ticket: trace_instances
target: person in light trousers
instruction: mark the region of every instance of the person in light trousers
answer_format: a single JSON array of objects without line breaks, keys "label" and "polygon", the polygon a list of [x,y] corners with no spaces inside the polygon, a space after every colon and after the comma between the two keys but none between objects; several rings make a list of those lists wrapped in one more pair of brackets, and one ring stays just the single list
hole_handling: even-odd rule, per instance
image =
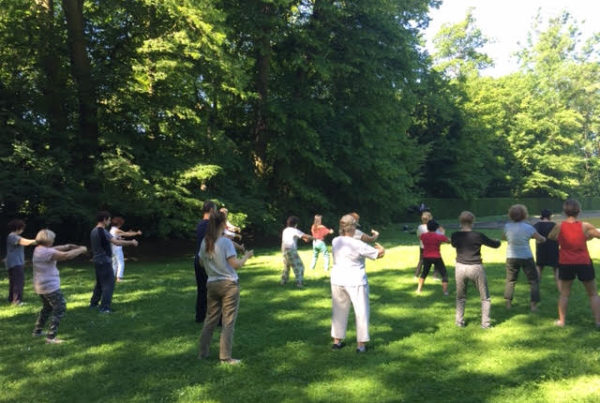
[{"label": "person in light trousers", "polygon": [[351,304],[355,313],[357,345],[357,353],[362,353],[366,351],[366,344],[370,339],[368,330],[370,309],[369,304],[369,291],[365,265],[365,257],[373,260],[383,257],[385,253],[384,247],[376,243],[373,247],[360,240],[354,238],[357,225],[356,218],[349,214],[342,217],[339,224],[339,236],[332,240],[332,251],[334,262],[331,274],[332,310],[332,317],[331,336],[333,340],[332,350],[338,350],[345,346],[344,340],[346,335],[348,317]]}]

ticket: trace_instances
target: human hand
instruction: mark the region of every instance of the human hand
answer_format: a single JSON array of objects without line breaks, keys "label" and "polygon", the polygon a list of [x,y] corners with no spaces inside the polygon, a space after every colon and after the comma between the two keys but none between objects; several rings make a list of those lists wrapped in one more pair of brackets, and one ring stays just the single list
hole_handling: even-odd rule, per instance
[{"label": "human hand", "polygon": [[139,230],[135,233],[138,235],[142,235],[142,232],[143,231]]},{"label": "human hand", "polygon": [[138,241],[134,239],[134,240],[131,241],[131,245],[135,246],[136,248],[138,245]]},{"label": "human hand", "polygon": [[248,259],[254,256],[254,254],[253,250],[250,250],[245,252],[244,257],[246,259]]}]

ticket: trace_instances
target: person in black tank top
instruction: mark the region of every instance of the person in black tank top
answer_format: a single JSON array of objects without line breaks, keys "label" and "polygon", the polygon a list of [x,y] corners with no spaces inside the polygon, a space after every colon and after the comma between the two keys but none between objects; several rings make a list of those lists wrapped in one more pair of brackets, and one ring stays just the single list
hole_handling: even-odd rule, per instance
[{"label": "person in black tank top", "polygon": [[[560,292],[558,276],[558,242],[548,239],[543,243],[536,243],[536,267],[538,272],[538,276],[541,283],[543,267],[548,266],[553,268],[554,276],[558,291]],[[540,221],[534,224],[534,228],[543,236],[547,238],[549,234],[556,225],[551,219],[552,214],[550,210],[546,209],[542,209],[540,216]]]}]

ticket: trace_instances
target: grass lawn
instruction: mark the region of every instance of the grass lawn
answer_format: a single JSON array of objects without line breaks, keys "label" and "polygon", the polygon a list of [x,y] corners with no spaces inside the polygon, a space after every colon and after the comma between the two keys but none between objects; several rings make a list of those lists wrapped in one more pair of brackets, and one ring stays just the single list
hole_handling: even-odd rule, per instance
[{"label": "grass lawn", "polygon": [[[416,283],[413,275],[418,253],[415,237],[394,227],[383,230],[382,238],[388,251],[383,259],[366,263],[371,288],[371,350],[362,355],[355,354],[355,324],[351,317],[346,349],[331,351],[330,326],[331,307],[328,277],[319,263],[318,270],[306,272],[306,289],[298,290],[293,285],[279,286],[280,256],[276,248],[260,251],[240,272],[241,302],[235,337],[234,357],[244,359],[240,367],[223,366],[218,363],[218,331],[214,335],[211,360],[197,361],[197,342],[202,327],[194,322],[195,283],[191,257],[127,263],[125,282],[117,284],[113,303],[116,313],[104,316],[87,308],[93,284],[92,263],[59,263],[63,291],[69,304],[58,335],[66,340],[63,345],[46,345],[43,340],[32,338],[31,333],[41,303],[31,288],[31,268],[27,268],[26,306],[14,308],[3,302],[0,308],[0,402],[92,402],[155,401],[266,402],[339,401],[343,402],[378,401],[545,402],[600,401],[600,332],[595,329],[588,301],[579,282],[574,285],[566,329],[555,328],[557,292],[549,268],[543,273],[541,310],[534,314],[528,312],[528,285],[523,275],[517,285],[513,310],[505,311],[503,298],[505,243],[499,250],[483,249],[492,299],[493,330],[480,329],[480,300],[474,287],[469,288],[466,312],[467,328],[454,327],[454,249],[444,245],[443,256],[449,269],[451,296],[443,297],[440,282],[427,279],[422,296],[415,296]],[[589,243],[592,256],[600,257],[600,241]],[[310,263],[310,248],[303,246],[301,254],[306,266]],[[1,296],[5,298],[8,281],[4,273],[0,283]],[[497,238],[499,231],[485,231]]]}]

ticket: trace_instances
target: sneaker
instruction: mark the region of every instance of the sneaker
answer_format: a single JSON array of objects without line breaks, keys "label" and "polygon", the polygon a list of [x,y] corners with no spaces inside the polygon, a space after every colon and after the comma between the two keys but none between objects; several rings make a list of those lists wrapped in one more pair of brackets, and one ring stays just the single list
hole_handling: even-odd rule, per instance
[{"label": "sneaker", "polygon": [[449,292],[447,291],[443,293],[444,296],[448,296],[449,294]]},{"label": "sneaker", "polygon": [[35,331],[35,329],[32,333],[33,338],[34,337],[39,337],[47,335],[45,331]]},{"label": "sneaker", "polygon": [[334,350],[339,350],[345,347],[346,343],[344,342],[333,343],[331,349]]},{"label": "sneaker", "polygon": [[49,344],[61,344],[65,341],[63,339],[55,338],[46,338],[46,343]]},{"label": "sneaker", "polygon": [[227,359],[221,359],[221,364],[233,365],[237,365],[241,364],[242,360],[238,359],[231,358]]},{"label": "sneaker", "polygon": [[356,352],[357,353],[365,353],[367,351],[367,347],[368,346],[364,345],[360,347],[357,347]]}]

